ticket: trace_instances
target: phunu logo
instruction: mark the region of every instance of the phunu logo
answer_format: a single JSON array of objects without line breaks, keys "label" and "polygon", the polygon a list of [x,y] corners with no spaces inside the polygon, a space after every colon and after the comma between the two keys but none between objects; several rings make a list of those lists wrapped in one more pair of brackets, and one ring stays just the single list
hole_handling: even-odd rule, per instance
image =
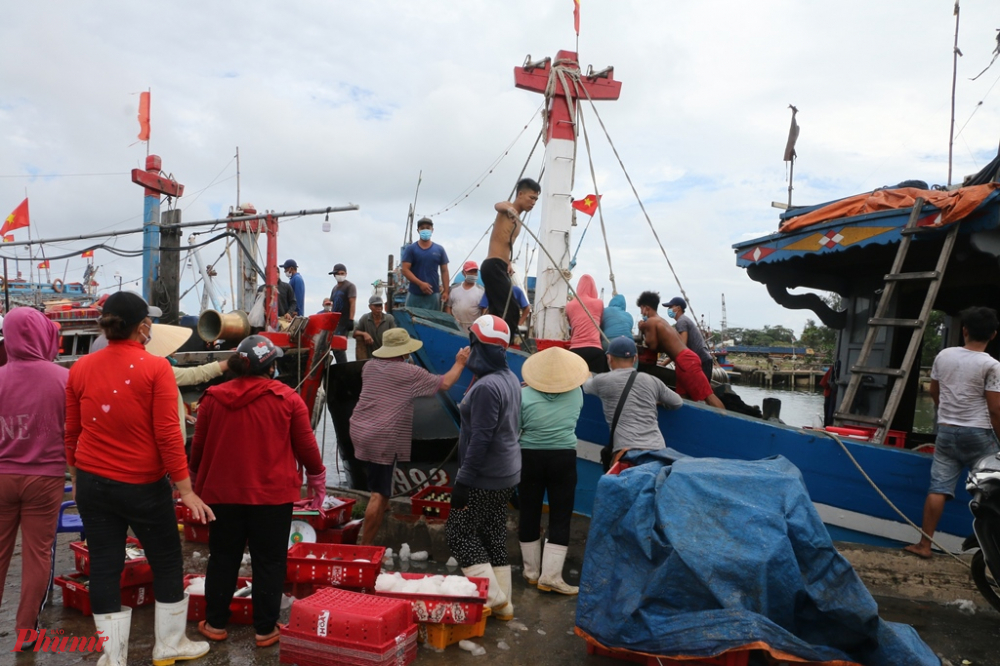
[{"label": "phunu logo", "polygon": [[18,635],[13,652],[23,652],[27,643],[27,649],[36,652],[64,653],[69,652],[103,652],[103,644],[109,639],[101,631],[97,631],[97,636],[86,637],[66,636],[64,630],[60,629],[49,630],[43,629],[39,631],[28,629],[20,629]]}]

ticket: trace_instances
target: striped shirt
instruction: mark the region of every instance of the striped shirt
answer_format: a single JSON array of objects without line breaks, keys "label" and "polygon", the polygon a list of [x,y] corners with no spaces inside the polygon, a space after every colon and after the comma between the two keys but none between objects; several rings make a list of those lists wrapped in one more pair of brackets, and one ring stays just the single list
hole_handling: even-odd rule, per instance
[{"label": "striped shirt", "polygon": [[419,397],[434,395],[440,389],[443,378],[417,366],[403,362],[399,359],[383,359],[375,358],[366,362],[362,372],[362,391],[357,405],[350,420],[350,435],[354,445],[355,457],[360,460],[380,464],[392,464],[395,458],[402,462],[409,461],[411,452],[413,411],[412,400]]}]

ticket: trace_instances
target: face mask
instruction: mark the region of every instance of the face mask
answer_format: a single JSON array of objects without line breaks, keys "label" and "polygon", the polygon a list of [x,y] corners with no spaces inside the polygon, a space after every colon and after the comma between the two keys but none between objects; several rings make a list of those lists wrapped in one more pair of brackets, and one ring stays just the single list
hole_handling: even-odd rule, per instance
[{"label": "face mask", "polygon": [[143,346],[148,345],[149,343],[152,339],[151,332],[151,328],[147,328],[147,333],[143,333],[143,338],[144,338],[142,342]]},{"label": "face mask", "polygon": [[286,277],[290,278],[293,274],[291,271],[286,270],[284,273],[286,276]]},{"label": "face mask", "polygon": [[464,281],[469,284],[475,284],[477,281],[478,276],[476,275],[467,275],[464,277]]},{"label": "face mask", "polygon": [[432,236],[432,230],[427,229],[419,230],[419,237],[421,241],[429,241]]},{"label": "face mask", "polygon": [[278,369],[276,363],[272,368],[271,377],[276,379],[279,375]]},{"label": "face mask", "polygon": [[346,275],[336,275],[335,277],[337,282],[340,283],[344,282],[346,279]]},{"label": "face mask", "polygon": [[642,317],[642,321],[648,321],[648,316],[644,315]]},{"label": "face mask", "polygon": [[671,309],[667,311],[669,319],[674,319],[676,318],[676,314],[674,310]]},{"label": "face mask", "polygon": [[323,310],[326,312],[331,312],[332,310],[332,306],[331,304],[327,304],[323,306]]}]

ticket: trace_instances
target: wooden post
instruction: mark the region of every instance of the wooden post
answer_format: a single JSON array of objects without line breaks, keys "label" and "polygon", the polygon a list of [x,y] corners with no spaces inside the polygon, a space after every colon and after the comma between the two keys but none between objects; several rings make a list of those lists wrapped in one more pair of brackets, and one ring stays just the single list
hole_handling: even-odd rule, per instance
[{"label": "wooden post", "polygon": [[180,272],[180,252],[181,230],[178,226],[181,222],[181,210],[176,209],[162,212],[159,239],[159,252],[160,256],[158,281],[161,288],[155,290],[153,303],[162,309],[163,315],[160,319],[160,323],[175,325],[179,324]]}]

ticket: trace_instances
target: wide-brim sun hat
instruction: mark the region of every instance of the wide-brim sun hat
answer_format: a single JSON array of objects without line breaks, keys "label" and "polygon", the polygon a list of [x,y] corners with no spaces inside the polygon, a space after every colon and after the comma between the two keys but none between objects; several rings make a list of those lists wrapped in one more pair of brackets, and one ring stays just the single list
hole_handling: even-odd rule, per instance
[{"label": "wide-brim sun hat", "polygon": [[185,327],[154,323],[151,327],[150,333],[151,339],[145,346],[148,352],[159,357],[166,357],[172,355],[190,339],[194,332],[192,329]]},{"label": "wide-brim sun hat", "polygon": [[541,392],[557,394],[566,392],[579,387],[591,376],[587,362],[579,355],[560,347],[551,347],[528,357],[522,367],[522,377],[529,387]]},{"label": "wide-brim sun hat", "polygon": [[386,331],[383,335],[381,347],[373,352],[372,355],[378,358],[393,358],[405,355],[421,349],[423,345],[422,341],[411,339],[406,330],[399,328],[394,328]]}]

